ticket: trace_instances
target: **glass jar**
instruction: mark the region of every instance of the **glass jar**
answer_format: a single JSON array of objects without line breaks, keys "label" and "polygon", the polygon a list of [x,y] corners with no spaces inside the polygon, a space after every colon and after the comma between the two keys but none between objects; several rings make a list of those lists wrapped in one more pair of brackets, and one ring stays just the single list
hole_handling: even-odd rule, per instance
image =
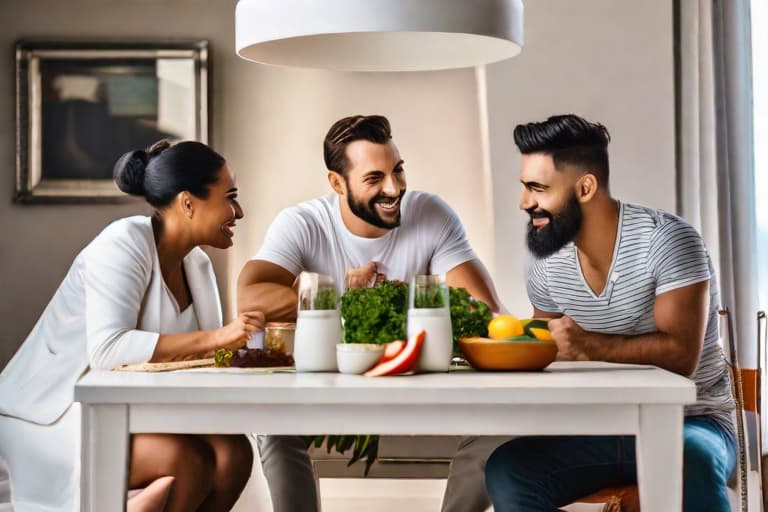
[{"label": "glass jar", "polygon": [[430,309],[443,308],[447,309],[449,305],[449,299],[448,288],[442,275],[417,275],[412,278],[409,289],[409,309]]},{"label": "glass jar", "polygon": [[264,348],[268,350],[272,350],[283,353],[287,355],[292,355],[294,350],[294,341],[296,324],[288,322],[269,322],[265,325],[264,338]]},{"label": "glass jar", "polygon": [[317,310],[338,310],[340,307],[340,295],[331,276],[310,272],[302,272],[299,277],[298,302],[298,311]]}]

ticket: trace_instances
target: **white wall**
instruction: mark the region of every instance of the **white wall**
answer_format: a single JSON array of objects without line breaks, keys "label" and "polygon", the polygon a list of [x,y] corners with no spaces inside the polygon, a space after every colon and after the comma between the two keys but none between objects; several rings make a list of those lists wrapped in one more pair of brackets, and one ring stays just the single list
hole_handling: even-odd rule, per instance
[{"label": "white wall", "polygon": [[241,222],[240,239],[233,254],[232,269],[239,269],[260,245],[265,231],[275,214],[284,207],[330,192],[322,152],[322,140],[333,122],[346,115],[380,113],[386,115],[392,124],[393,138],[404,160],[409,189],[434,191],[453,206],[465,223],[470,239],[483,260],[493,255],[492,237],[483,229],[490,219],[485,215],[483,185],[478,179],[482,174],[478,109],[474,71],[470,69],[447,72],[397,74],[335,73],[321,71],[254,67],[253,74],[259,89],[270,92],[250,102],[245,101],[246,91],[231,99],[229,106],[237,116],[236,125],[251,127],[235,135],[234,146],[240,148],[229,156],[238,160],[238,184],[247,199],[246,205],[249,215]]},{"label": "white wall", "polygon": [[74,0],[66,2],[55,0],[0,0],[0,143],[0,168],[4,170],[0,183],[0,225],[2,229],[0,240],[0,367],[4,365],[31,329],[77,254],[105,224],[117,218],[150,210],[139,201],[123,204],[101,205],[22,205],[13,203],[15,157],[14,42],[19,39],[64,40],[104,40],[209,39],[212,43],[212,58],[220,67],[213,77],[213,143],[226,154],[226,147],[220,148],[230,124],[221,118],[217,107],[222,101],[224,90],[230,86],[229,76],[237,74],[237,66],[250,67],[233,58],[234,2],[198,0],[120,0]]},{"label": "white wall", "polygon": [[[517,123],[543,119],[552,114],[573,112],[604,123],[611,132],[612,191],[617,198],[675,212],[674,94],[672,6],[668,0],[631,1],[627,0],[543,0],[526,2],[526,42],[521,56],[488,67],[484,83],[468,71],[398,74],[346,74],[307,70],[253,68],[260,88],[271,92],[252,104],[233,100],[228,105],[239,112],[244,124],[249,117],[254,125],[235,146],[245,149],[249,170],[240,177],[241,185],[257,203],[259,217],[245,220],[246,241],[233,250],[233,269],[240,268],[257,247],[270,220],[279,209],[327,190],[321,148],[323,134],[334,120],[350,113],[383,113],[392,120],[394,137],[406,162],[409,188],[435,191],[447,200],[461,216],[473,245],[494,276],[502,300],[510,312],[524,317],[531,311],[522,280],[527,254],[523,244],[526,218],[517,208],[519,158],[510,133]],[[489,169],[485,168],[484,149],[489,157]],[[271,120],[261,125],[257,119]]]},{"label": "white wall", "polygon": [[613,138],[609,148],[611,171],[611,191],[617,199],[675,212],[674,81],[672,1],[664,0],[645,0],[641,2],[628,0],[539,0],[525,2],[525,45],[521,56],[487,67],[487,86],[491,169],[493,177],[496,253],[496,281],[502,300],[511,312],[525,317],[531,310],[525,291],[523,276],[527,255],[523,247],[527,216],[517,208],[519,193],[519,156],[512,137],[512,130],[517,123],[543,120],[552,114],[575,113],[604,124]]},{"label": "white wall", "polygon": [[[14,156],[14,104],[12,46],[18,38],[69,39],[129,39],[206,38],[212,43],[212,142],[237,172],[247,216],[237,228],[235,250],[216,254],[217,272],[226,297],[243,263],[258,247],[269,222],[281,207],[328,192],[320,147],[326,130],[338,117],[354,113],[382,113],[392,120],[395,141],[405,159],[409,188],[435,191],[456,208],[478,253],[494,272],[502,298],[513,313],[525,316],[530,310],[522,284],[524,217],[517,211],[517,158],[510,134],[515,124],[570,110],[607,124],[614,138],[611,148],[615,195],[631,201],[674,210],[672,11],[670,0],[529,0],[526,4],[526,45],[520,57],[489,67],[486,86],[478,83],[474,70],[404,74],[349,74],[265,67],[240,60],[234,53],[234,2],[221,0],[34,0],[18,1],[0,0],[0,53],[7,56],[0,60],[0,88],[0,162],[7,175],[0,183],[0,214],[4,236],[0,240],[0,366],[9,358],[37,319],[77,252],[110,220],[147,209],[139,204],[89,206],[23,206],[12,203]],[[477,98],[487,96],[487,113]],[[484,168],[484,153],[490,156],[490,169]],[[490,128],[484,146],[484,128]]]}]

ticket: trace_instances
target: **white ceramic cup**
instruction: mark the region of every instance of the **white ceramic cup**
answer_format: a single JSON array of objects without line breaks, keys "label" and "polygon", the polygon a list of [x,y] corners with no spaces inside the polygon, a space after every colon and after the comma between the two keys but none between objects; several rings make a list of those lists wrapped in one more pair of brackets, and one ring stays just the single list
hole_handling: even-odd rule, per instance
[{"label": "white ceramic cup", "polygon": [[340,373],[349,374],[361,374],[372,368],[382,357],[384,350],[384,346],[377,344],[339,343],[336,348],[338,369]]}]

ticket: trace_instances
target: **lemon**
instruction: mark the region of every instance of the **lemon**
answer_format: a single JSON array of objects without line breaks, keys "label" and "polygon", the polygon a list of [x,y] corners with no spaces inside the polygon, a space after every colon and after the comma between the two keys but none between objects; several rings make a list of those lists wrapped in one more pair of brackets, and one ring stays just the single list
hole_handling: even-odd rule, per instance
[{"label": "lemon", "polygon": [[546,341],[554,341],[549,330],[540,328],[532,327],[530,330],[531,335],[535,338],[539,340]]},{"label": "lemon", "polygon": [[493,339],[505,339],[523,335],[524,333],[523,323],[516,317],[509,315],[499,315],[491,320],[488,326],[489,337]]}]

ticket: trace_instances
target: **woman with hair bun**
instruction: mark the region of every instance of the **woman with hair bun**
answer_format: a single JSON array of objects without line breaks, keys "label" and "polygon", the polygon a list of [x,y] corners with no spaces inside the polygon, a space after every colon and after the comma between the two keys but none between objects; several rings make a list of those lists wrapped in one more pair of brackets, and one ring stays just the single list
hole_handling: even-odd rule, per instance
[{"label": "woman with hair bun", "polygon": [[[261,312],[244,313],[223,327],[215,278],[209,259],[199,246],[206,245],[222,249],[231,247],[235,222],[243,217],[233,174],[223,157],[201,142],[182,142],[174,145],[161,141],[146,151],[130,151],[120,158],[114,168],[115,182],[124,193],[143,196],[154,209],[152,216],[134,216],[114,221],[82,250],[30,334],[0,376],[0,454],[9,468],[12,500],[16,511],[74,511],[78,499],[80,410],[73,402],[74,384],[88,368],[111,369],[125,364],[169,361],[207,355],[220,348],[236,349],[245,345],[252,332],[262,330],[265,318]],[[131,436],[129,488],[142,488],[167,475],[174,479],[163,511],[230,510],[250,476],[253,455],[250,444],[243,435],[138,434]]]}]

